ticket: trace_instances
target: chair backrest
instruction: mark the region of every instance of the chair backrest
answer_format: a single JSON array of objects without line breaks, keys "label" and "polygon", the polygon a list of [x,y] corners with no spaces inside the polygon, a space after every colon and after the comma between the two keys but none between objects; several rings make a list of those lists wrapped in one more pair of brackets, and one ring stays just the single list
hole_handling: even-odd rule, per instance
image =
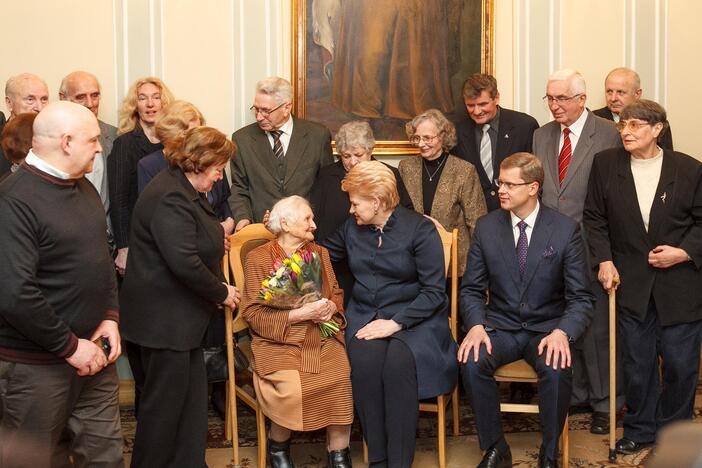
[{"label": "chair backrest", "polygon": [[450,304],[449,325],[454,339],[457,339],[457,322],[458,300],[458,229],[454,229],[449,232],[442,228],[437,228],[443,245],[445,268],[445,273],[448,275],[450,271],[450,295],[449,293]]},{"label": "chair backrest", "polygon": [[[244,264],[246,257],[251,250],[275,238],[275,235],[270,232],[263,224],[250,224],[234,234],[230,238],[230,250],[228,254],[228,266],[226,263],[227,256],[225,254],[225,279],[229,282],[229,269],[233,275],[234,284],[240,291],[243,297],[245,282]],[[240,314],[237,314],[233,324],[233,332],[236,333],[249,327]]]}]

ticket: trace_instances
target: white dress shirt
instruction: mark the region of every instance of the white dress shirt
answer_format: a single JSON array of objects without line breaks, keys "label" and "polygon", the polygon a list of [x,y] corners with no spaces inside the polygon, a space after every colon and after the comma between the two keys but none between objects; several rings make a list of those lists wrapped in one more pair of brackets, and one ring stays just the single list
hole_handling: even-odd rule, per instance
[{"label": "white dress shirt", "polygon": [[[287,121],[278,129],[283,132],[280,136],[280,140],[283,147],[283,155],[287,154],[288,147],[290,142],[291,135],[293,130],[293,119],[291,115]],[[269,132],[267,134],[268,139],[272,149],[274,145],[274,140],[272,134]]]},{"label": "white dress shirt", "polygon": [[33,153],[32,149],[30,149],[26,158],[25,157],[25,162],[29,165],[34,167],[45,173],[61,179],[66,180],[71,178],[69,174],[62,171],[45,161]]},{"label": "white dress shirt", "polygon": [[[569,137],[571,142],[571,154],[574,154],[580,135],[581,136],[588,114],[588,112],[585,108],[579,118],[568,127],[570,131]],[[563,139],[564,141],[563,131],[566,127],[565,125],[561,124],[561,133],[559,139],[559,155],[563,145]]]},{"label": "white dress shirt", "polygon": [[[527,242],[529,244],[536,218],[537,218],[540,207],[538,200],[535,208],[523,221],[527,224],[526,230]],[[516,248],[518,241],[520,233],[519,227],[517,225],[522,219],[520,218],[512,212],[510,212],[511,220],[513,231],[515,247]]]}]

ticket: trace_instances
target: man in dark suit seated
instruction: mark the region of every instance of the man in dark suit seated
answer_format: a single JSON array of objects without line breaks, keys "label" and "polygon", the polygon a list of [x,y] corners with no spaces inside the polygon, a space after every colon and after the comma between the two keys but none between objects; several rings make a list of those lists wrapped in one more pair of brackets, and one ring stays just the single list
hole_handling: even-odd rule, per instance
[{"label": "man in dark suit seated", "polygon": [[498,184],[501,208],[479,219],[473,236],[466,270],[460,290],[460,311],[467,334],[458,351],[458,359],[463,365],[461,370],[464,386],[472,402],[481,448],[486,452],[478,467],[511,467],[512,456],[501,429],[499,400],[494,374],[499,367],[523,358],[535,369],[538,376],[539,406],[543,438],[539,459],[539,467],[555,467],[558,453],[558,439],[567,416],[572,384],[571,345],[589,325],[593,300],[579,225],[573,220],[539,203],[538,196],[544,177],[543,165],[536,157],[528,153],[516,153],[501,162]]},{"label": "man in dark suit seated", "polygon": [[232,138],[238,149],[237,155],[231,162],[232,187],[229,202],[234,219],[237,220],[236,231],[251,223],[262,222],[265,211],[271,207],[279,200],[288,196],[297,195],[308,198],[320,168],[334,162],[331,145],[331,135],[328,129],[320,124],[293,117],[291,113],[292,105],[292,86],[287,80],[277,77],[269,77],[257,82],[254,103],[251,107],[256,122],[240,129],[233,134]]},{"label": "man in dark suit seated", "polygon": [[[609,72],[605,80],[605,90],[606,106],[593,111],[595,115],[615,122],[619,122],[619,114],[623,108],[635,101],[639,100],[642,95],[642,89],[640,83],[640,78],[637,72],[631,69],[623,67],[618,67]],[[665,149],[674,150],[671,130],[669,126],[658,143],[661,148]]]},{"label": "man in dark suit seated", "polygon": [[463,98],[469,116],[456,123],[456,127],[458,142],[452,153],[468,161],[476,167],[484,193],[488,211],[494,210],[500,207],[494,180],[503,159],[516,152],[532,152],[532,133],[539,127],[538,122],[530,115],[504,108],[499,105],[500,96],[495,78],[487,74],[473,74],[463,83]]}]

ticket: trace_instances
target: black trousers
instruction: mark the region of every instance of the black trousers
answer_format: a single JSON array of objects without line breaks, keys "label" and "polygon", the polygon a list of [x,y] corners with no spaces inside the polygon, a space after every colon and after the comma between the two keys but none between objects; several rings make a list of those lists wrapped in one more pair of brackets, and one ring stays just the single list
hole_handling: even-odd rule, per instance
[{"label": "black trousers", "polygon": [[187,351],[176,351],[141,347],[141,363],[145,378],[141,398],[131,467],[156,468],[179,467],[198,468],[206,467],[205,456],[207,437],[207,384],[202,349]]},{"label": "black trousers", "polygon": [[489,330],[488,334],[492,345],[492,354],[488,354],[485,345],[481,345],[478,362],[474,362],[473,353],[469,355],[468,362],[461,367],[463,383],[474,411],[481,450],[487,450],[503,438],[497,383],[494,378],[495,371],[501,366],[523,358],[535,369],[538,377],[539,410],[543,439],[542,443],[545,455],[554,460],[558,458],[558,440],[563,428],[570,401],[572,384],[572,368],[554,370],[545,364],[545,350],[540,357],[537,350],[539,342],[547,335],[523,330],[515,331]]},{"label": "black trousers", "polygon": [[[591,323],[580,338],[572,346],[573,387],[571,401],[571,405],[589,404],[594,411],[609,413],[609,300],[607,292],[603,289],[597,277],[593,274],[592,289],[595,300],[594,311]],[[621,409],[624,404],[623,377],[623,366],[617,366],[617,393],[616,408]],[[621,346],[617,346],[617,362],[622,362]]]},{"label": "black trousers", "polygon": [[[625,438],[642,443],[654,442],[657,430],[661,427],[674,421],[691,419],[693,415],[695,394],[699,370],[702,321],[668,326],[661,326],[658,320],[658,312],[652,297],[645,318],[641,323],[629,314],[618,314],[618,322],[624,357],[623,362],[627,411],[623,421]],[[658,363],[659,353],[662,360],[662,383],[660,377]]]},{"label": "black trousers", "polygon": [[369,463],[385,462],[389,468],[410,468],[414,457],[418,411],[418,391],[416,371],[414,358],[410,350],[401,340],[393,339],[359,340],[353,337],[347,349],[352,371],[351,376],[354,402],[362,427],[364,438],[368,446]]}]

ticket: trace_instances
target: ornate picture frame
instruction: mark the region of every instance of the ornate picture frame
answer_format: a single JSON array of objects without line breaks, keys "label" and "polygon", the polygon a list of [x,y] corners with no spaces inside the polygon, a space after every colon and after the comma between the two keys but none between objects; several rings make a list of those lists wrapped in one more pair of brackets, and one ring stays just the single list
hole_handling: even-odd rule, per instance
[{"label": "ornate picture frame", "polygon": [[371,123],[377,142],[374,155],[397,155],[416,154],[418,150],[405,139],[404,123],[430,107],[440,108],[451,120],[465,113],[461,95],[461,85],[469,74],[479,72],[494,73],[494,0],[292,0],[292,81],[295,97],[293,110],[296,116],[324,123],[334,134],[340,125],[354,119],[367,120]]}]

